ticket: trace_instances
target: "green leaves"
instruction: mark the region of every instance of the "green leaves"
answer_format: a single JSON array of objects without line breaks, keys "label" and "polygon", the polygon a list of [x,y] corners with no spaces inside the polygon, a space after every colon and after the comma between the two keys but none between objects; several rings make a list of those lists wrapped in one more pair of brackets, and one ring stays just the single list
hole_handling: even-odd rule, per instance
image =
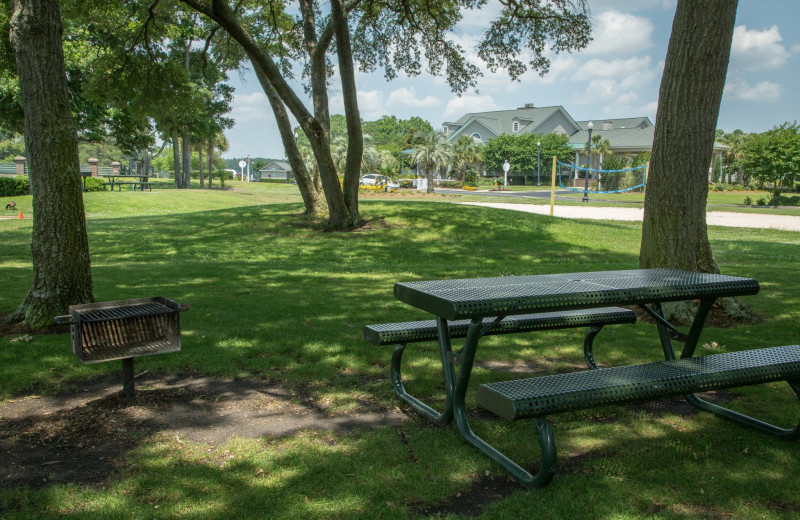
[{"label": "green leaves", "polygon": [[526,134],[520,135],[502,134],[485,145],[483,151],[483,158],[486,169],[490,172],[501,173],[503,164],[507,159],[511,167],[510,173],[517,175],[532,175],[536,173],[538,154],[537,142],[541,142],[541,167],[543,172],[549,171],[549,166],[554,155],[558,156],[558,161],[569,162],[574,158],[574,152],[570,146],[568,136],[561,134],[547,133],[549,134]]}]

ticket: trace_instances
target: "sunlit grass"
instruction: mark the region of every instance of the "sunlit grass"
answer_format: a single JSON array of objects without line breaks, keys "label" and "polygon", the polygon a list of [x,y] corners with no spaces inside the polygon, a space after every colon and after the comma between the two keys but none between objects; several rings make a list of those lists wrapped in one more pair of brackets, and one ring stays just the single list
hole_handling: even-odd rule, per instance
[{"label": "sunlit grass", "polygon": [[[569,220],[450,204],[460,198],[363,200],[360,207],[369,226],[353,233],[322,233],[305,224],[296,186],[228,183],[228,191],[173,190],[166,185],[150,191],[85,194],[95,293],[97,300],[163,296],[193,305],[182,317],[183,352],[138,359],[136,368],[157,372],[255,378],[299,390],[334,415],[351,412],[358,401],[389,409],[399,406],[389,380],[390,347],[377,348],[362,339],[365,324],[426,318],[425,314],[393,300],[393,284],[397,281],[636,268],[641,229],[636,223]],[[422,421],[406,421],[401,427],[359,430],[346,434],[307,430],[285,438],[232,439],[223,447],[156,435],[125,456],[130,466],[104,486],[0,489],[0,518],[406,518],[467,491],[479,477],[506,478],[500,468],[462,441],[454,428],[433,428]],[[800,472],[797,465],[797,444],[780,442],[705,414],[654,413],[610,407],[555,416],[552,420],[564,470],[545,491],[517,491],[487,506],[483,518],[791,518],[800,508]],[[765,318],[762,324],[705,330],[701,343],[714,341],[730,350],[800,342],[800,266],[797,261],[800,233],[752,229],[710,228],[711,243],[723,273],[758,278],[763,290],[744,301]],[[81,365],[72,354],[66,335],[37,335],[29,342],[0,337],[0,399],[61,391],[97,375],[118,372],[118,364]],[[565,330],[486,338],[478,358],[533,366],[539,372],[569,371],[582,364],[581,331]],[[30,283],[30,220],[0,220],[1,315],[9,312],[22,300]],[[607,327],[596,340],[597,361],[611,365],[658,360],[661,352],[653,324]],[[744,390],[731,406],[782,425],[797,419],[797,398],[784,384]],[[441,370],[433,343],[409,347],[403,367],[409,390],[441,406]],[[539,460],[531,423],[509,424],[479,416],[472,421],[476,430],[529,467]],[[473,375],[475,385],[509,375],[478,366]],[[468,395],[468,408],[475,410],[474,395]]]}]

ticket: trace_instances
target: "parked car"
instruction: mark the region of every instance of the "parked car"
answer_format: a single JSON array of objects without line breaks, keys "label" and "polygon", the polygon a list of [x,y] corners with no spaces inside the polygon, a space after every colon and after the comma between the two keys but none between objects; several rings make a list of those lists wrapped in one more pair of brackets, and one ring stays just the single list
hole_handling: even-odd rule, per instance
[{"label": "parked car", "polygon": [[360,185],[370,186],[371,185],[384,185],[384,176],[377,174],[368,174],[361,177],[360,181]]},{"label": "parked car", "polygon": [[[361,177],[360,181],[360,185],[367,186],[372,186],[377,185],[384,186],[387,182],[385,176],[377,174],[368,174]],[[388,180],[388,188],[392,189],[392,188],[396,189],[399,188],[399,184],[391,180]]]}]

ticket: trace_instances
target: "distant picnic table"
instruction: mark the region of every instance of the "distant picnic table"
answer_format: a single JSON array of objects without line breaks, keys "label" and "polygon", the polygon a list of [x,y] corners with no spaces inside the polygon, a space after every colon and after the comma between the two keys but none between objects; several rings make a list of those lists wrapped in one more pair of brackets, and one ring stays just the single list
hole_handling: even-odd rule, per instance
[{"label": "distant picnic table", "polygon": [[100,174],[99,176],[110,180],[103,184],[109,186],[112,192],[117,185],[119,191],[121,191],[123,185],[130,185],[134,191],[138,188],[141,192],[146,188],[150,191],[152,191],[149,181],[149,175],[110,174]]}]

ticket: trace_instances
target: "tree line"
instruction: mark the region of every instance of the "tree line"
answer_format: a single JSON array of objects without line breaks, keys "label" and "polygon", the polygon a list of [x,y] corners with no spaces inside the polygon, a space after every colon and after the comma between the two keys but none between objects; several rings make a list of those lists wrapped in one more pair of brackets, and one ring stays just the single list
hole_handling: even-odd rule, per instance
[{"label": "tree line", "polygon": [[800,125],[796,121],[782,123],[763,133],[746,133],[738,129],[728,134],[719,128],[716,132],[716,140],[728,146],[723,155],[714,165],[713,181],[731,184],[741,184],[745,186],[771,187],[777,189],[794,189],[795,185],[800,179]]},{"label": "tree line", "polygon": [[[221,79],[248,59],[270,103],[308,215],[325,215],[330,229],[351,229],[359,224],[358,183],[365,151],[354,72],[381,69],[389,81],[401,73],[417,75],[425,68],[431,75],[442,76],[456,94],[474,88],[481,71],[455,39],[457,24],[468,10],[484,8],[487,2],[385,0],[377,3],[360,0],[299,0],[296,11],[289,12],[287,2],[255,0],[161,0],[110,2],[87,0],[12,0],[0,3],[0,22],[9,38],[0,44],[0,123],[23,131],[30,163],[34,211],[32,284],[29,293],[10,318],[41,327],[72,304],[93,301],[88,245],[78,170],[77,140],[99,132],[112,132],[121,148],[140,152],[146,168],[155,131],[170,137],[176,166],[176,187],[188,186],[192,131],[204,138],[202,146],[209,152],[217,145],[212,137],[229,123],[224,116],[231,92]],[[714,272],[716,268],[706,234],[704,214],[707,178],[737,5],[737,0],[678,1],[660,92],[652,164],[652,186],[648,186],[640,262],[641,267],[665,266]],[[477,55],[492,72],[502,69],[515,81],[528,70],[548,73],[551,54],[584,49],[591,39],[590,14],[586,0],[527,0],[500,3],[477,43]],[[329,102],[333,65],[344,101],[347,143],[341,183],[334,160]],[[291,113],[308,142],[316,171],[309,172],[290,122]],[[302,100],[307,92],[311,108]]]}]

